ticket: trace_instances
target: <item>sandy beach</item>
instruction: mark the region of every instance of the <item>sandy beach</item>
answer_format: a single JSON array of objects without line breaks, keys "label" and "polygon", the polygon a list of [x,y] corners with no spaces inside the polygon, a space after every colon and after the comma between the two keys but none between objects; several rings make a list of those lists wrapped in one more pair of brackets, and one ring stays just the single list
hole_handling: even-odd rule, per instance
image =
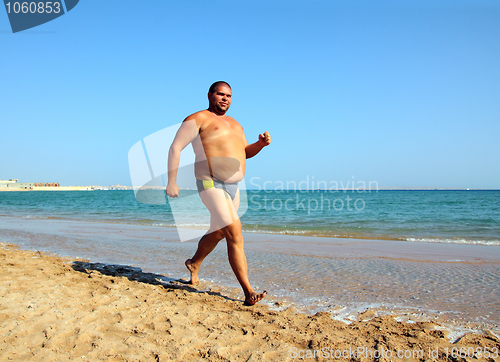
[{"label": "sandy beach", "polygon": [[1,248],[0,307],[0,361],[66,361],[70,360],[145,361],[201,360],[218,361],[282,361],[298,359],[310,359],[368,361],[424,361],[442,360],[459,361],[471,360],[490,361],[499,360],[500,339],[489,331],[467,334],[454,341],[438,323],[425,321],[409,323],[399,321],[393,316],[379,316],[371,310],[359,315],[358,320],[348,324],[332,319],[330,313],[322,312],[312,315],[300,313],[291,308],[278,312],[264,305],[247,307],[239,300],[235,300],[216,292],[201,292],[194,288],[174,282],[164,283],[158,274],[144,273],[138,268],[100,264],[78,259],[63,258],[34,251],[19,250],[16,245],[3,243]]}]

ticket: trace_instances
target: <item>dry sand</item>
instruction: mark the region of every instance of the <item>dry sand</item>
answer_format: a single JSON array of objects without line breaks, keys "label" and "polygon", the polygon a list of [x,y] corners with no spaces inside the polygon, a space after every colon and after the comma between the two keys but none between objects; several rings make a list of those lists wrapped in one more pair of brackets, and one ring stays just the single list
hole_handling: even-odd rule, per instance
[{"label": "dry sand", "polygon": [[[446,333],[434,322],[405,323],[396,321],[392,316],[378,317],[371,311],[361,314],[359,320],[349,325],[332,319],[330,314],[324,312],[313,315],[300,314],[291,309],[278,312],[261,305],[246,308],[241,301],[228,299],[217,293],[200,292],[187,286],[172,284],[166,285],[157,281],[158,275],[143,273],[139,269],[114,267],[88,263],[81,260],[56,257],[33,251],[23,251],[10,244],[2,244],[0,251],[0,361],[99,361],[186,361],[206,359],[212,361],[272,361],[293,360],[295,356],[311,360],[321,352],[324,360],[383,361],[426,361],[439,360],[462,361],[470,360],[499,361],[500,339],[487,330],[481,334],[467,334],[454,343],[450,342]],[[487,358],[477,352],[489,354]]]}]

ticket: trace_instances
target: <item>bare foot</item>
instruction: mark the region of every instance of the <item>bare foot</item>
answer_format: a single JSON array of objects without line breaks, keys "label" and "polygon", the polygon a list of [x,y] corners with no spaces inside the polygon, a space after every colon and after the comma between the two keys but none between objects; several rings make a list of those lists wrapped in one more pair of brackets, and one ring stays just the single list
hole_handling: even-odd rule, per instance
[{"label": "bare foot", "polygon": [[248,298],[246,298],[244,304],[248,306],[251,306],[255,304],[261,300],[267,295],[267,291],[262,292],[264,293],[254,293]]},{"label": "bare foot", "polygon": [[192,260],[191,259],[187,259],[185,262],[185,264],[187,268],[190,272],[190,279],[189,283],[193,285],[195,285],[199,284],[198,272],[198,268],[197,268],[192,264]]}]

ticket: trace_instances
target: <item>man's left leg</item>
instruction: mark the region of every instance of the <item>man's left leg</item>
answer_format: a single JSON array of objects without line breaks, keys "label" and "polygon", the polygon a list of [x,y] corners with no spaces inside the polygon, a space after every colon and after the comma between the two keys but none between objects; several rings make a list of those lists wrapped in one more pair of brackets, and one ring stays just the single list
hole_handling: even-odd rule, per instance
[{"label": "man's left leg", "polygon": [[244,250],[244,243],[241,228],[241,221],[238,219],[231,224],[223,228],[223,230],[227,243],[228,256],[231,267],[245,294],[245,304],[249,305],[253,305],[264,298],[268,292],[256,293],[249,282],[246,256]]},{"label": "man's left leg", "polygon": [[238,188],[235,197],[232,201],[236,216],[236,220],[232,224],[227,226],[224,230],[224,234],[226,238],[228,253],[228,258],[231,266],[245,294],[245,304],[249,305],[253,305],[264,298],[268,292],[256,293],[249,282],[248,273],[247,261],[244,249],[244,241],[243,239],[241,223],[237,213],[239,209],[240,201],[240,191]]},{"label": "man's left leg", "polygon": [[[256,293],[252,287],[248,278],[247,263],[243,245],[243,239],[241,227],[241,223],[237,214],[239,206],[239,189],[237,192],[234,200],[230,200],[228,193],[220,189],[213,188],[201,191],[200,196],[204,204],[208,209],[211,215],[211,223],[217,231],[221,231],[226,239],[228,252],[228,256],[231,267],[245,294],[245,303],[248,305],[253,305],[265,297],[267,293]],[[204,252],[200,251],[200,256],[206,257],[208,248]],[[187,263],[188,268],[194,264]],[[216,246],[214,245],[210,252]]]}]

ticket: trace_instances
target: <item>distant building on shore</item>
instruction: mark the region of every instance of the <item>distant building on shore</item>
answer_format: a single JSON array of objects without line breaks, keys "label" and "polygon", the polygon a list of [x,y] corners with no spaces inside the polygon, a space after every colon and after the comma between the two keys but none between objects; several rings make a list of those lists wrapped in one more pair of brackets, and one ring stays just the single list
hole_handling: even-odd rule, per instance
[{"label": "distant building on shore", "polygon": [[66,191],[83,190],[87,191],[93,190],[93,186],[60,186],[60,183],[38,183],[28,182],[30,183],[19,182],[18,179],[11,179],[7,180],[0,180],[0,191],[26,191],[30,190],[35,191]]},{"label": "distant building on shore", "polygon": [[33,183],[22,183],[18,182],[18,179],[10,179],[8,180],[0,180],[0,187],[5,187],[13,189],[32,190],[35,184]]},{"label": "distant building on shore", "polygon": [[18,179],[11,179],[7,180],[0,180],[0,187],[7,187],[11,184],[17,183],[18,181]]}]

